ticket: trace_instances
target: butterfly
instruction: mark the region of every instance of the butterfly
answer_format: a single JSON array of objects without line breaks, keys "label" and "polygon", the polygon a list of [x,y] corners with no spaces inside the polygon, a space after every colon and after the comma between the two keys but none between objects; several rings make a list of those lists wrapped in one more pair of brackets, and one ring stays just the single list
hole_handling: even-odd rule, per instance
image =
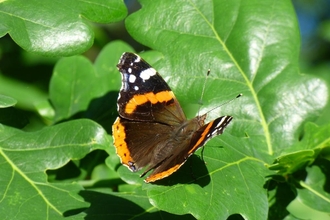
[{"label": "butterfly", "polygon": [[131,171],[135,172],[145,167],[142,177],[152,170],[151,174],[145,179],[145,182],[153,182],[164,178],[170,175],[179,169],[194,152],[201,147],[212,138],[223,133],[224,130],[233,118],[230,116],[223,116],[205,124],[206,114],[187,120],[187,119],[178,101],[170,88],[158,72],[139,56],[133,53],[125,52],[121,57],[117,65],[122,77],[122,83],[117,102],[117,107],[119,116],[114,123],[112,128],[114,143],[117,155],[120,157],[121,163],[128,167]]}]

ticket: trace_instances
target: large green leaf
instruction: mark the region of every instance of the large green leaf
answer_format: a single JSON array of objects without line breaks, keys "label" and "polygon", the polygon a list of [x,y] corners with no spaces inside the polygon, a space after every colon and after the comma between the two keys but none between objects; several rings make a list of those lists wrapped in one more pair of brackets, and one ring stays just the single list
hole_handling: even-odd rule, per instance
[{"label": "large green leaf", "polygon": [[8,33],[16,43],[26,50],[32,52],[56,56],[66,56],[84,52],[92,45],[94,36],[93,32],[86,19],[94,22],[105,23],[120,21],[126,16],[127,10],[122,0],[91,0],[87,1],[71,0],[62,1],[60,0],[45,0],[41,1],[35,0],[8,0],[4,1],[0,1],[0,37]]},{"label": "large green leaf", "polygon": [[86,120],[78,120],[46,128],[36,132],[25,132],[1,125],[0,126],[0,168],[1,172],[0,187],[0,211],[2,219],[62,219],[63,216],[69,216],[81,212],[83,208],[89,207],[78,194],[83,188],[76,183],[48,183],[45,171],[49,169],[57,169],[65,164],[72,159],[80,159],[93,150],[99,148],[104,148],[108,143],[107,137],[103,129],[94,122]]},{"label": "large green leaf", "polygon": [[[198,158],[191,158],[195,180],[191,176],[188,164],[171,176],[155,184],[149,184],[144,186],[153,205],[162,210],[177,214],[190,213],[198,219],[224,219],[237,212],[247,219],[266,219],[268,208],[267,196],[264,187],[265,179],[269,172],[265,167],[285,151],[290,154],[290,147],[297,142],[303,123],[319,115],[326,102],[327,86],[320,80],[314,77],[298,74],[298,57],[300,44],[298,26],[293,8],[290,2],[282,0],[246,1],[207,0],[203,1],[155,1],[141,0],[142,9],[128,17],[126,23],[129,33],[140,42],[149,47],[162,52],[163,58],[153,65],[167,81],[174,91],[185,111],[196,111],[207,69],[211,68],[211,74],[207,83],[204,98],[203,113],[234,97],[239,93],[243,93],[243,97],[236,101],[221,107],[221,114],[219,108],[209,113],[211,119],[225,114],[234,116],[233,122],[221,137],[214,138],[205,148],[204,158],[206,165],[197,162]],[[123,178],[127,180],[134,174],[126,175],[130,171],[123,171]]]}]

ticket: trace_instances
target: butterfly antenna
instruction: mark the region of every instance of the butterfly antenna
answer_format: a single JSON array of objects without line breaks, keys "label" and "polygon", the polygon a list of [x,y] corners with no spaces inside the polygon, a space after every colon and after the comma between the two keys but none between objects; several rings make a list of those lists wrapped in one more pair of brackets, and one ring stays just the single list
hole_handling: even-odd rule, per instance
[{"label": "butterfly antenna", "polygon": [[244,95],[241,93],[239,94],[234,98],[232,98],[232,99],[225,102],[216,107],[215,107],[207,112],[206,114],[207,114],[212,111],[223,106],[224,105],[228,104],[240,97]]},{"label": "butterfly antenna", "polygon": [[210,73],[210,69],[208,69],[204,82],[202,90],[201,95],[199,102],[200,106],[198,110],[198,115],[199,115],[201,107],[203,104],[203,98],[205,90],[207,80]]}]

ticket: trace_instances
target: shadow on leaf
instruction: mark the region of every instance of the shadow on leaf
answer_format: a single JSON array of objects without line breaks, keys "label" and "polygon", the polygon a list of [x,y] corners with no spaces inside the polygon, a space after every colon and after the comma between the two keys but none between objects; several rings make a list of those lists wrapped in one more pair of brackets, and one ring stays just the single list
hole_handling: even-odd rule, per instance
[{"label": "shadow on leaf", "polygon": [[[158,211],[158,209],[151,206],[146,196],[134,194],[119,194],[116,197],[115,193],[105,193],[93,191],[81,191],[80,194],[87,202],[91,203],[90,207],[85,211],[86,215],[85,220],[94,219],[100,219],[98,220],[107,219],[146,219],[195,219],[190,215],[182,215],[184,216],[175,215],[162,211]],[[144,203],[145,209],[128,198],[137,199],[139,196],[139,204]],[[146,209],[150,210],[147,213]],[[72,212],[71,210],[67,212]]]},{"label": "shadow on leaf", "polygon": [[172,186],[178,184],[198,184],[200,187],[204,187],[210,183],[210,178],[209,173],[206,167],[205,161],[201,160],[201,158],[196,155],[193,154],[188,160],[179,170],[175,172],[171,175],[161,180],[157,181],[151,184],[169,186]]}]

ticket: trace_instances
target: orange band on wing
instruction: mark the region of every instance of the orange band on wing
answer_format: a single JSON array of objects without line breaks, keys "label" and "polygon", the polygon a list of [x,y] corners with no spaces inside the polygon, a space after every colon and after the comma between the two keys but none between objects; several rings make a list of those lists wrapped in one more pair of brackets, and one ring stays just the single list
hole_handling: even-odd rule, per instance
[{"label": "orange band on wing", "polygon": [[171,168],[167,170],[160,173],[153,174],[149,176],[149,177],[144,180],[147,183],[156,181],[164,178],[170,175],[179,169],[183,164],[182,162],[182,164],[178,164]]},{"label": "orange band on wing", "polygon": [[192,154],[201,143],[201,142],[205,140],[205,136],[207,135],[209,131],[211,126],[213,125],[214,121],[210,122],[206,128],[205,127],[204,131],[201,135],[196,144],[192,147],[188,153],[188,155]]},{"label": "orange band on wing", "polygon": [[151,92],[144,94],[136,95],[131,98],[127,103],[125,107],[125,113],[130,114],[134,112],[137,107],[137,106],[142,105],[148,102],[150,102],[153,104],[165,102],[167,102],[173,99],[174,99],[174,95],[172,91],[160,91],[162,92],[155,93]]},{"label": "orange band on wing", "polygon": [[131,156],[129,150],[125,141],[126,136],[125,132],[124,127],[120,122],[120,118],[118,117],[112,127],[113,136],[114,142],[114,147],[115,145],[117,155],[120,157],[121,161],[121,163],[129,167],[129,163],[134,163],[134,161]]}]

